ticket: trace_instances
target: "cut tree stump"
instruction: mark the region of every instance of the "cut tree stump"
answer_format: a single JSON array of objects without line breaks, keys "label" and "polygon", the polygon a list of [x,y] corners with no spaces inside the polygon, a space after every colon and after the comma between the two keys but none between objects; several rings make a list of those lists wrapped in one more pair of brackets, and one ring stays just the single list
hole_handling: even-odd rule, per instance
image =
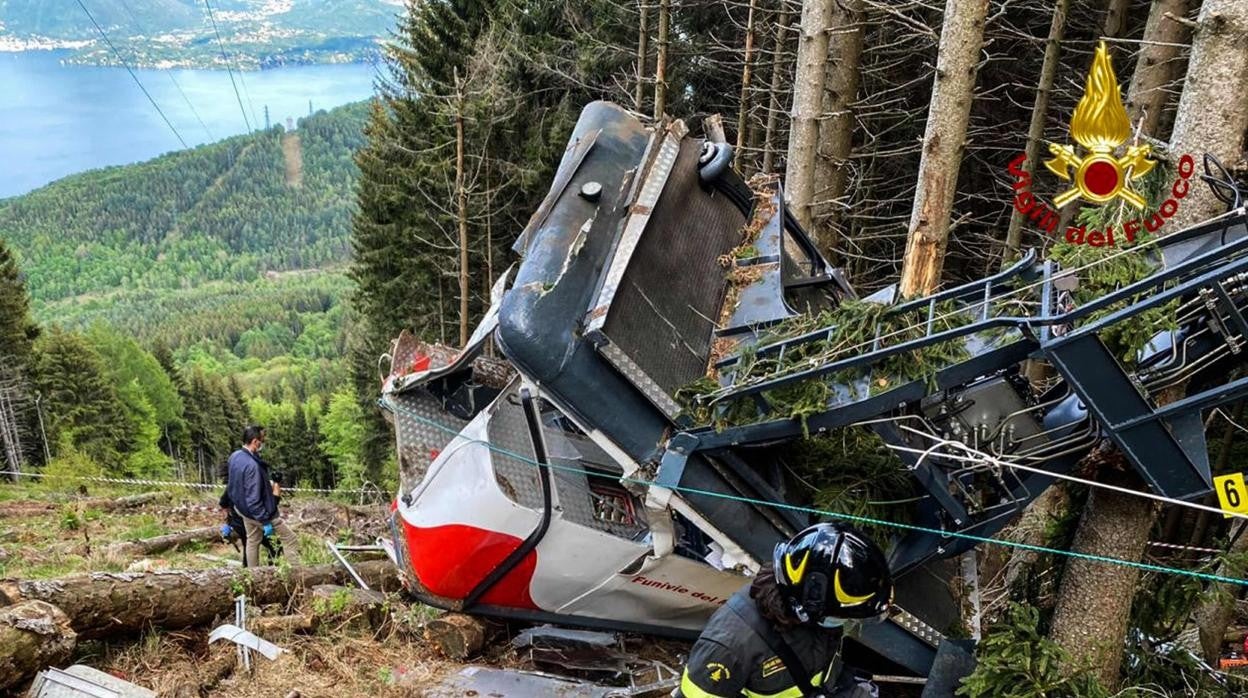
[{"label": "cut tree stump", "polygon": [[[244,590],[252,604],[285,603],[293,595],[321,584],[352,584],[351,576],[338,564],[282,569],[275,567],[184,571],[164,570],[146,573],[90,573],[48,580],[0,580],[0,606],[31,600],[45,601],[60,607],[70,619],[73,628],[82,638],[96,638],[125,633],[134,633],[150,628],[173,629],[205,625],[218,616],[232,614],[235,596]],[[398,590],[399,582],[394,565],[389,560],[359,563],[355,569],[371,588],[383,591]],[[0,643],[0,656],[5,646]]]},{"label": "cut tree stump", "polygon": [[318,625],[351,632],[366,633],[382,630],[388,622],[387,596],[379,592],[338,585],[325,584],[315,586],[311,591],[313,617]]},{"label": "cut tree stump", "polygon": [[191,544],[214,542],[220,538],[220,528],[215,526],[210,526],[146,539],[141,539],[114,543],[107,546],[106,553],[111,556],[124,557],[141,557],[156,554]]},{"label": "cut tree stump", "polygon": [[450,659],[462,661],[479,651],[484,645],[486,634],[486,625],[480,620],[468,615],[449,613],[424,624],[424,635],[443,655]]},{"label": "cut tree stump", "polygon": [[47,666],[66,663],[76,646],[77,635],[71,627],[70,620],[62,610],[51,604],[35,600],[0,608],[0,693],[21,684]]}]

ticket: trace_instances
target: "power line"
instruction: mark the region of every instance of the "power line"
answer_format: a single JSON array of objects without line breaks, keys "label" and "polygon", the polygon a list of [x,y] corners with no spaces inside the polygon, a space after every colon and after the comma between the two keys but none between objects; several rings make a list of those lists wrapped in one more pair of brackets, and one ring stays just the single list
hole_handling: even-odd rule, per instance
[{"label": "power line", "polygon": [[77,0],[77,2],[117,58],[122,64],[143,93],[176,137],[184,149],[190,148],[180,134],[151,95],[143,85],[128,63],[113,44],[101,26],[96,21],[82,0]]},{"label": "power line", "polygon": [[221,51],[222,57],[226,62],[226,69],[238,102],[239,107],[244,119],[248,132],[252,132],[252,126],[248,119],[246,110],[243,105],[242,99],[229,62],[217,24],[211,7],[210,0],[203,0],[217,40],[218,45]]},{"label": "power line", "polygon": [[[198,122],[204,130],[210,141],[216,141],[215,137],[185,93],[170,70],[163,70],[163,71],[175,87],[190,110]],[[122,6],[130,17],[138,30],[144,34],[150,34],[147,28],[141,21],[133,11],[125,0],[121,0]]]}]

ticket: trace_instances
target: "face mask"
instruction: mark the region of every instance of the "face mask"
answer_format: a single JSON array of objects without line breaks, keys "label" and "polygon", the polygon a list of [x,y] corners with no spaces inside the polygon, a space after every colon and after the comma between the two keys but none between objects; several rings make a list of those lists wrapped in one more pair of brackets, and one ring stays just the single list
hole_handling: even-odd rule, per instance
[{"label": "face mask", "polygon": [[844,619],[829,617],[825,617],[819,621],[818,626],[827,629],[833,629],[838,628],[844,625],[845,621]]},{"label": "face mask", "polygon": [[258,453],[262,451],[264,447],[264,443],[261,443],[257,445],[256,449],[256,453]]}]

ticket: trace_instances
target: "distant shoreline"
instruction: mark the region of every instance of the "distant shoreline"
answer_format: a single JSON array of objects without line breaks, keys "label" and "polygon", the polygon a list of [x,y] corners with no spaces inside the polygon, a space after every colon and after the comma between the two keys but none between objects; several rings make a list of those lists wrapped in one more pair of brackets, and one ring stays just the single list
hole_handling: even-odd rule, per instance
[{"label": "distant shoreline", "polygon": [[[130,67],[159,70],[172,69],[261,71],[276,68],[305,65],[329,65],[374,64],[380,59],[382,39],[374,37],[347,37],[334,40],[336,47],[259,45],[244,50],[232,49],[228,63],[217,51],[196,46],[181,46],[158,42],[150,43],[157,48],[149,55],[142,55],[122,43],[123,53],[138,57],[130,61]],[[93,40],[59,39],[38,36],[22,38],[0,35],[0,54],[13,54],[43,52],[62,52],[61,63],[65,65],[96,67],[122,67],[122,63],[101,43]]]}]

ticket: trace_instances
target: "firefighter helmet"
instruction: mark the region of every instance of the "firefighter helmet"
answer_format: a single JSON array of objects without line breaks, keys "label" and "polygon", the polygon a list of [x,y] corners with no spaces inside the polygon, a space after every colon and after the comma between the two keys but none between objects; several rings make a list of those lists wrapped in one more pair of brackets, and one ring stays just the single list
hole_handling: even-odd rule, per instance
[{"label": "firefighter helmet", "polygon": [[883,553],[868,537],[850,526],[838,523],[821,523],[803,530],[787,541],[776,544],[773,559],[775,578],[782,593],[801,622],[829,626],[838,624],[841,619],[884,618],[893,599],[893,588],[891,574]]}]

